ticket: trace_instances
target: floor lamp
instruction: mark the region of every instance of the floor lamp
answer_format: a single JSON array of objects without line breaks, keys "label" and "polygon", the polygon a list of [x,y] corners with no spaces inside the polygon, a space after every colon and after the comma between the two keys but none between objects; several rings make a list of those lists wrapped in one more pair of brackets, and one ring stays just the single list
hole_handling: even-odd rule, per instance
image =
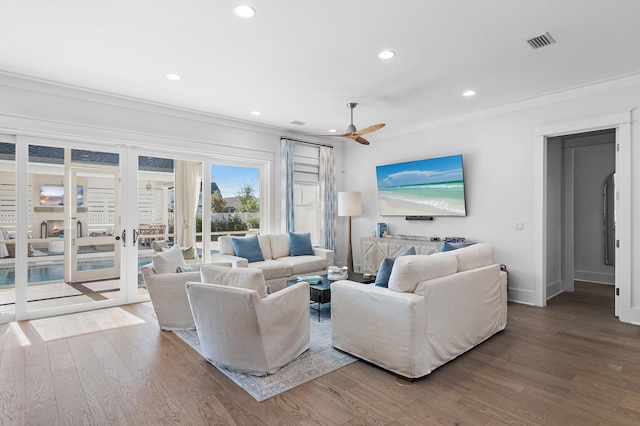
[{"label": "floor lamp", "polygon": [[362,213],[361,198],[361,192],[338,192],[338,216],[348,216],[348,226],[349,224],[348,241],[347,266],[350,272],[354,271],[353,267],[352,246],[352,216],[357,216]]}]

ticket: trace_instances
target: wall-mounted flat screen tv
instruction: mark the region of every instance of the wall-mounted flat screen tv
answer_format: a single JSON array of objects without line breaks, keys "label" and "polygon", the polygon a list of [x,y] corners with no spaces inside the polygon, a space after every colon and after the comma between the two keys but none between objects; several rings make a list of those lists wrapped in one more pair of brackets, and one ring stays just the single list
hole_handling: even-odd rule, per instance
[{"label": "wall-mounted flat screen tv", "polygon": [[462,155],[451,156],[377,166],[376,169],[380,215],[385,216],[466,216],[466,211]]},{"label": "wall-mounted flat screen tv", "polygon": [[[64,206],[64,187],[57,185],[40,185],[40,206]],[[77,190],[77,206],[79,207],[84,205],[83,187],[78,185]]]}]

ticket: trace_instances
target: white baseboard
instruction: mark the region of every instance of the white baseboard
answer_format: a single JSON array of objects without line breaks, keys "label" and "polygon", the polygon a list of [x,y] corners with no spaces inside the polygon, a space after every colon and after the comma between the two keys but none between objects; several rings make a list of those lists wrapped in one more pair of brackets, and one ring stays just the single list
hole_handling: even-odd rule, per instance
[{"label": "white baseboard", "polygon": [[603,273],[588,271],[574,270],[574,279],[580,281],[584,281],[603,284],[615,284],[615,273]]},{"label": "white baseboard", "polygon": [[507,294],[508,301],[513,302],[535,306],[539,306],[535,303],[536,297],[535,291],[519,289],[509,288],[507,290],[508,296]]},{"label": "white baseboard", "polygon": [[548,285],[547,288],[546,296],[547,300],[549,300],[554,297],[558,295],[564,291],[563,285],[563,281],[555,281],[557,282]]}]

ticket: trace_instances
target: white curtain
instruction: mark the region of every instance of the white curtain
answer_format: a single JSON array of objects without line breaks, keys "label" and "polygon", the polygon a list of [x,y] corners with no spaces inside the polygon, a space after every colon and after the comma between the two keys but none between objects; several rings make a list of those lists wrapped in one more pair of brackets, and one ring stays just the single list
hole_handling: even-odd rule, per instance
[{"label": "white curtain", "polygon": [[292,232],[295,230],[294,213],[294,141],[282,138],[281,141],[281,164],[282,186],[281,206],[285,216],[282,227],[284,232]]},{"label": "white curtain", "polygon": [[335,250],[336,226],[336,211],[335,188],[335,162],[334,149],[323,145],[320,149],[319,176],[320,202],[321,212],[320,223],[321,243],[324,248]]},{"label": "white curtain", "polygon": [[175,237],[175,241],[180,247],[185,248],[196,247],[196,234],[195,225],[202,174],[202,163],[179,160],[175,160],[175,221],[174,225]]}]

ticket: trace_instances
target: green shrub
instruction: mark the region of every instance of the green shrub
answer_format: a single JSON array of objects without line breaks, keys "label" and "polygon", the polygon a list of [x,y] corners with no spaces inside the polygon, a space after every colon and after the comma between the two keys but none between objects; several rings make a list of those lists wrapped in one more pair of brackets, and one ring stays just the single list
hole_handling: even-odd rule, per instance
[{"label": "green shrub", "polygon": [[260,218],[258,217],[249,217],[247,220],[247,225],[248,225],[250,229],[259,229],[260,225]]}]

